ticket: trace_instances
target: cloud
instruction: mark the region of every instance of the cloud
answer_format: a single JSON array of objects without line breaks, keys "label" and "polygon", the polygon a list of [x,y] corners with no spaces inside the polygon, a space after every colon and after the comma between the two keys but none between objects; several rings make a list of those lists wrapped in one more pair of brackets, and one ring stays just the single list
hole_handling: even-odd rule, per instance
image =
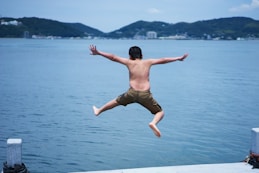
[{"label": "cloud", "polygon": [[[150,8],[146,11],[151,14],[156,14],[161,13],[161,11],[155,8]],[[258,0],[258,1],[259,1],[259,0]]]},{"label": "cloud", "polygon": [[259,0],[252,0],[250,4],[242,4],[239,6],[230,8],[229,11],[234,12],[248,11],[251,10],[258,8],[259,8]]}]

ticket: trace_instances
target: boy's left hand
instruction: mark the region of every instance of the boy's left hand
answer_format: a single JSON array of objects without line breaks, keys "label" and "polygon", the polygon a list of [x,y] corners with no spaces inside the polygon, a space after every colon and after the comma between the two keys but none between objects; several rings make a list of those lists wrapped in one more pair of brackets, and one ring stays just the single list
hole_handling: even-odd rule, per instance
[{"label": "boy's left hand", "polygon": [[187,59],[188,54],[184,54],[183,56],[179,58],[179,61],[183,61],[186,57]]}]

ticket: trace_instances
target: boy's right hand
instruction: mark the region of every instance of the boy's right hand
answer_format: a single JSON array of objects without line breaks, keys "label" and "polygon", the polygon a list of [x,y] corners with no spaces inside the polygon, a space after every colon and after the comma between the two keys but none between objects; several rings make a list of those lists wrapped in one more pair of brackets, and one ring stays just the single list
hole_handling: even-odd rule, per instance
[{"label": "boy's right hand", "polygon": [[91,53],[89,54],[94,55],[98,55],[99,54],[98,50],[97,50],[95,45],[90,45],[89,50],[90,48]]}]

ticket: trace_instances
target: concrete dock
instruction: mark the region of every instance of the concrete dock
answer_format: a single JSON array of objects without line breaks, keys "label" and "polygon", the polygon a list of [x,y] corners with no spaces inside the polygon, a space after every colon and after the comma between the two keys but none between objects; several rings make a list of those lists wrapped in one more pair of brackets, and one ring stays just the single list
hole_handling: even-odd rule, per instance
[{"label": "concrete dock", "polygon": [[97,171],[79,172],[70,172],[73,173],[259,173],[259,169],[252,169],[251,165],[244,162],[239,162],[237,163],[233,163],[213,164],[206,164],[194,165],[174,166],[155,167],[139,168],[126,169],[110,170]]},{"label": "concrete dock", "polygon": [[[253,169],[253,166],[245,162],[238,162],[236,163],[231,163],[209,164],[190,165],[172,166],[153,167],[139,168],[122,169],[110,170],[105,170],[78,172],[69,172],[72,173],[259,173],[259,169],[257,168]],[[8,147],[7,158],[7,162],[11,169],[14,164],[22,164],[21,160],[22,140],[20,139],[8,139],[7,142]],[[252,132],[251,148],[249,157],[258,160],[259,150],[259,128],[253,128],[251,132]]]}]

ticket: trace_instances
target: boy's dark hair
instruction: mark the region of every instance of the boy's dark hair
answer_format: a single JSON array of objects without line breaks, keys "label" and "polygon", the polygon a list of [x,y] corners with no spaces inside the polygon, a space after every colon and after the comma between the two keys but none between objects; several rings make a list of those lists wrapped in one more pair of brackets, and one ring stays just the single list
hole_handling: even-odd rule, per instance
[{"label": "boy's dark hair", "polygon": [[133,60],[138,59],[142,59],[142,53],[141,49],[137,46],[132,46],[129,50],[129,54],[131,59]]}]

